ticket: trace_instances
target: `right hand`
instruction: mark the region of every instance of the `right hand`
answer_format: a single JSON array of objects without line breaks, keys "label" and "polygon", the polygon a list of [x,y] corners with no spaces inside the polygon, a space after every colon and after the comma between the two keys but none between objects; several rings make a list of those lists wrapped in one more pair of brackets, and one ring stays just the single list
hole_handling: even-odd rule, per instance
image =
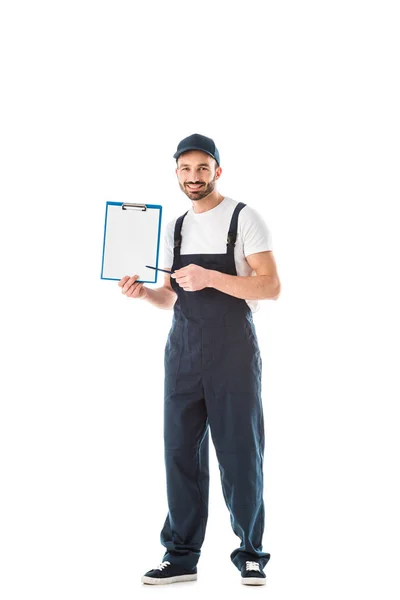
[{"label": "right hand", "polygon": [[147,297],[147,289],[143,283],[137,283],[136,280],[140,277],[137,275],[131,276],[133,277],[126,276],[121,279],[117,284],[122,288],[121,292],[128,297],[135,298],[139,298],[143,299]]}]

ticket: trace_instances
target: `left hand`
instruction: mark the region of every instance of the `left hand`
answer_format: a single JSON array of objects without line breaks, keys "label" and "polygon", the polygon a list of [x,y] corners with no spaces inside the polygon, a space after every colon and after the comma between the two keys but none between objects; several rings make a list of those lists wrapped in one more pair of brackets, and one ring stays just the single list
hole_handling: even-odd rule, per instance
[{"label": "left hand", "polygon": [[197,265],[192,264],[177,270],[171,275],[176,281],[180,287],[186,291],[198,291],[210,286],[209,285],[211,271]]}]

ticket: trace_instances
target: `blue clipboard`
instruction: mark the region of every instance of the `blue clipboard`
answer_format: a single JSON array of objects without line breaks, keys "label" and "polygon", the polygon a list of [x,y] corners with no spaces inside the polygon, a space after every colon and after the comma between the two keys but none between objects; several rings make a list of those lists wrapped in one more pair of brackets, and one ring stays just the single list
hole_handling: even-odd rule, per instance
[{"label": "blue clipboard", "polygon": [[106,202],[101,275],[101,279],[110,280],[118,280],[127,275],[139,275],[138,281],[145,283],[157,283],[157,277],[158,271],[147,268],[145,264],[158,268],[162,214],[162,209],[161,205]]}]

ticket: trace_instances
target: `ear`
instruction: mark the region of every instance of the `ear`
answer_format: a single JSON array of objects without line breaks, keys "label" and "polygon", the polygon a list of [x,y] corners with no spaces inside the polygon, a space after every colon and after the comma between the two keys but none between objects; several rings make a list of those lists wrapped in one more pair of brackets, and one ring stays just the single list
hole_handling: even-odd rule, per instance
[{"label": "ear", "polygon": [[215,172],[215,178],[218,179],[219,179],[222,173],[222,168],[220,167],[218,167]]}]

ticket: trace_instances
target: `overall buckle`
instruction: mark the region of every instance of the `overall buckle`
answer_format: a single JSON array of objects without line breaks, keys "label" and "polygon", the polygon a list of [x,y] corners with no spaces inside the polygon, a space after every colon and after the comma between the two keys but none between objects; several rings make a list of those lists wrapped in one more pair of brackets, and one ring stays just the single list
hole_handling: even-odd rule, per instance
[{"label": "overall buckle", "polygon": [[235,233],[228,233],[227,240],[227,245],[232,245],[234,246],[236,242],[237,236],[237,234]]}]

